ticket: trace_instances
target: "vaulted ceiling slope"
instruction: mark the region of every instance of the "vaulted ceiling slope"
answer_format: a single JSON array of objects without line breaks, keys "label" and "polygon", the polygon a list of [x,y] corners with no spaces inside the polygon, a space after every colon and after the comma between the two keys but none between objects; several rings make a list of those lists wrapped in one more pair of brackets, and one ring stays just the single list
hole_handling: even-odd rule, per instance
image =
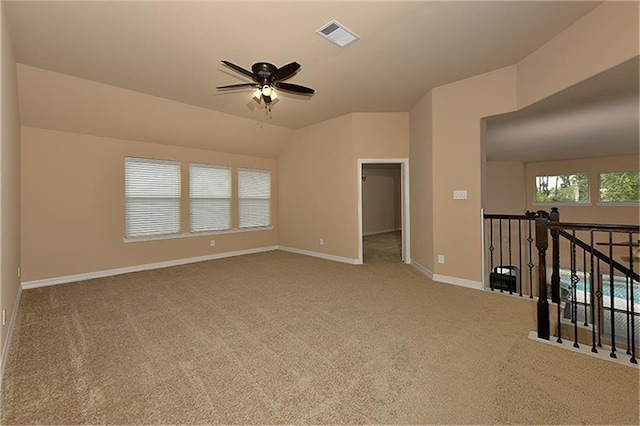
[{"label": "vaulted ceiling slope", "polygon": [[[270,2],[106,2],[16,2],[5,4],[17,61],[22,64],[45,69],[233,115],[295,129],[353,112],[406,112],[431,88],[516,63],[596,7],[600,2],[552,2],[530,1],[496,2]],[[315,88],[317,93],[310,98],[283,93],[270,118],[251,98],[251,90],[217,93],[215,86],[244,82],[243,78],[221,65],[222,59],[250,68],[253,62],[266,61],[281,66],[292,61],[302,63],[302,71],[289,81]],[[362,38],[344,49],[335,46],[317,35],[316,30],[334,18]]]},{"label": "vaulted ceiling slope", "polygon": [[485,140],[487,159],[495,161],[522,161],[531,162],[639,154],[640,148],[640,59],[638,56],[518,111],[487,118],[487,127]]}]

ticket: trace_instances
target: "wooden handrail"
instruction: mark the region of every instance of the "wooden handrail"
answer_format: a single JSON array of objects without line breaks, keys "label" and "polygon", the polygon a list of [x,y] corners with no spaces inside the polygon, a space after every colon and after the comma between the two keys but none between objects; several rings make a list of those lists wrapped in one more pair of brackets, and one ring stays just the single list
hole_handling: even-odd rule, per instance
[{"label": "wooden handrail", "polygon": [[600,231],[628,233],[640,233],[640,226],[628,225],[604,224],[582,223],[551,222],[547,225],[549,229],[564,229],[584,231]]},{"label": "wooden handrail", "polygon": [[575,244],[590,253],[591,253],[592,248],[594,256],[608,264],[612,264],[614,268],[618,270],[622,273],[636,281],[640,281],[640,275],[614,260],[609,258],[609,256],[601,252],[600,251],[579,239],[574,237],[573,235],[567,232],[562,229],[558,229],[559,234],[565,238],[571,241],[575,241]]},{"label": "wooden handrail", "polygon": [[484,218],[487,219],[497,219],[510,220],[508,219],[515,220],[535,220],[536,216],[525,215],[505,214],[484,214]]}]

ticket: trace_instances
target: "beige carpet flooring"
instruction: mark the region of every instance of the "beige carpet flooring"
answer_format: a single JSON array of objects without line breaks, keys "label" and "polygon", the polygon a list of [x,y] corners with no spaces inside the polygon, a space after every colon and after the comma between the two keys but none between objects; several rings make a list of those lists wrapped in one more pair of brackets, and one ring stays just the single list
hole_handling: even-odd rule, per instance
[{"label": "beige carpet flooring", "polygon": [[304,424],[638,424],[638,370],[531,341],[527,336],[534,324],[535,305],[525,300],[433,282],[408,265],[385,263],[354,266],[276,251],[24,291],[2,388],[1,424]]}]

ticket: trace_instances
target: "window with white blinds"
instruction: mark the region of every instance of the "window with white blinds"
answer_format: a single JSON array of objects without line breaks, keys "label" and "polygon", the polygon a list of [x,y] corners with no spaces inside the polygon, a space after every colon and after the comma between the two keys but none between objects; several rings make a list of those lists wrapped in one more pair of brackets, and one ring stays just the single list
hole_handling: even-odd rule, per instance
[{"label": "window with white blinds", "polygon": [[180,199],[181,193],[180,162],[128,157],[125,157],[125,187],[126,209],[126,237],[139,237],[172,234],[180,233]]},{"label": "window with white blinds", "polygon": [[190,163],[190,186],[191,232],[200,232],[230,229],[231,172],[230,167]]},{"label": "window with white blinds", "polygon": [[239,221],[239,228],[246,228],[266,226],[271,225],[270,208],[271,191],[270,170],[244,169],[238,169],[238,176]]}]

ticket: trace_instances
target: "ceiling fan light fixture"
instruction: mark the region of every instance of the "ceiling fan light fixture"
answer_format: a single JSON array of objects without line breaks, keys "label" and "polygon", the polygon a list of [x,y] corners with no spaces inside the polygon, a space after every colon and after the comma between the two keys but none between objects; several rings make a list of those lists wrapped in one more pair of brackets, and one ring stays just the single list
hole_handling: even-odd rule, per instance
[{"label": "ceiling fan light fixture", "polygon": [[268,85],[264,85],[262,88],[262,95],[267,97],[271,96],[272,90],[272,88]]}]

